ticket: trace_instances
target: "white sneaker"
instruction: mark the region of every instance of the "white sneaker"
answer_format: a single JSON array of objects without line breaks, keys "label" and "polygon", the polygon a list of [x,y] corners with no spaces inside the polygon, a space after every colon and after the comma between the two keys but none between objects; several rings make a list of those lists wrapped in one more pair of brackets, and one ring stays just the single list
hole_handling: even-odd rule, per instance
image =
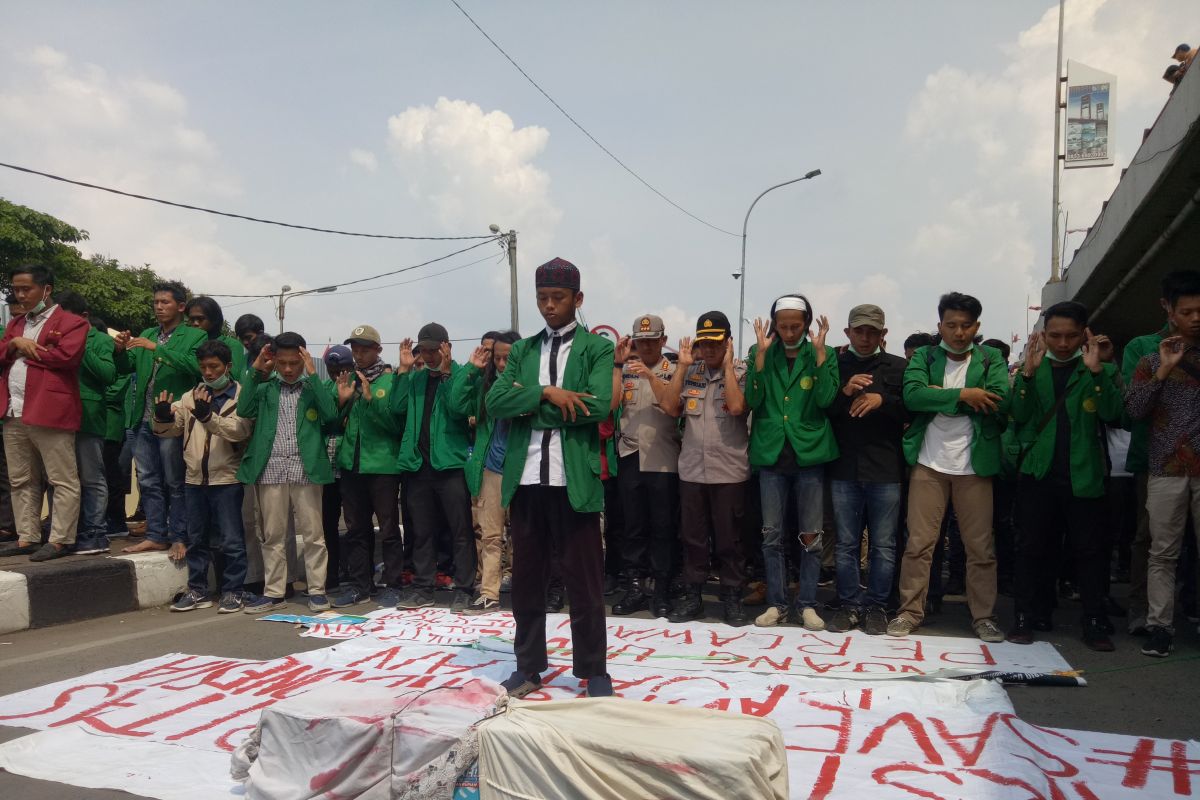
[{"label": "white sneaker", "polygon": [[770,606],[760,615],[755,620],[755,625],[759,627],[774,627],[778,625],[783,618],[784,614],[780,609],[774,606]]},{"label": "white sneaker", "polygon": [[802,624],[805,629],[811,631],[824,631],[827,625],[814,608],[807,607],[802,610]]}]

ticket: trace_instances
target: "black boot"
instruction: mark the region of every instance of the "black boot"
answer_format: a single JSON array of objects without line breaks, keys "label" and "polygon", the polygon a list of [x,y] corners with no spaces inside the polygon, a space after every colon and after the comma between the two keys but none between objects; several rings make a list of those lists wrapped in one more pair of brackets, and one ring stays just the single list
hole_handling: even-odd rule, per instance
[{"label": "black boot", "polygon": [[660,575],[654,577],[654,585],[650,605],[651,614],[657,618],[664,618],[669,617],[672,607],[669,595],[670,580],[665,576]]},{"label": "black boot", "polygon": [[689,586],[683,597],[677,601],[668,618],[669,622],[686,622],[701,619],[704,615],[704,606],[701,594],[701,584],[694,584]]},{"label": "black boot", "polygon": [[722,590],[724,606],[724,621],[727,625],[738,627],[745,625],[750,621],[743,607],[741,589],[737,587],[733,588],[726,587]]},{"label": "black boot", "polygon": [[644,589],[644,578],[633,578],[623,596],[611,606],[611,614],[618,616],[628,615],[646,609],[648,604]]},{"label": "black boot", "polygon": [[1022,612],[1018,612],[1015,616],[1014,622],[1007,635],[1006,640],[1011,643],[1025,645],[1032,644],[1034,639],[1033,634],[1033,621],[1029,614]]},{"label": "black boot", "polygon": [[561,612],[565,605],[564,587],[559,583],[555,582],[550,585],[547,591],[547,598],[546,613],[557,613]]}]

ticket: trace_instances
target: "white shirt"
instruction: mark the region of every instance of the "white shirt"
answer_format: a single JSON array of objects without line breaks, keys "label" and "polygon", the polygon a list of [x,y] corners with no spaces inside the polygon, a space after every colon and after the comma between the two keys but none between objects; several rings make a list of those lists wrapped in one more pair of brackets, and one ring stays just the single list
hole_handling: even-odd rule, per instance
[{"label": "white shirt", "polygon": [[[968,414],[950,415],[939,413],[930,422],[926,430],[918,460],[920,464],[947,475],[975,475],[971,462],[971,448],[974,432],[972,419]],[[960,362],[947,358],[943,389],[965,389],[966,375],[974,353]]]},{"label": "white shirt", "polygon": [[[28,367],[24,356],[20,356],[12,363],[8,377],[8,386],[10,401],[9,405],[8,416],[18,418],[22,417],[26,388]],[[26,315],[25,328],[22,337],[37,341],[42,328],[56,306],[52,305],[43,310],[36,318]]]},{"label": "white shirt", "polygon": [[[532,430],[520,485],[542,485],[541,472],[545,434],[549,433],[547,454],[549,465],[549,480],[545,485],[561,487],[566,485],[566,479],[560,428],[545,430]],[[578,324],[574,321],[556,331],[547,326],[540,353],[539,386],[561,386],[563,377],[572,346],[574,337],[560,341],[557,352],[556,365],[556,380],[552,381],[550,371],[550,357],[555,335],[561,336],[573,332]]]},{"label": "white shirt", "polygon": [[1109,455],[1111,466],[1110,476],[1115,477],[1132,477],[1132,473],[1128,472],[1125,467],[1131,440],[1131,432],[1110,425],[1106,430]]}]

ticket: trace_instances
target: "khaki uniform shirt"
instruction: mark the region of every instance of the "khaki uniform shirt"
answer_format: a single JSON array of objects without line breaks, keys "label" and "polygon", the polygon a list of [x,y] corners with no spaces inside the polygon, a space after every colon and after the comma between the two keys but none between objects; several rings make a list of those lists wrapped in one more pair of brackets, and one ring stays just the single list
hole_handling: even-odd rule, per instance
[{"label": "khaki uniform shirt", "polygon": [[[681,442],[678,420],[663,412],[656,399],[650,381],[630,371],[624,371],[622,377],[622,408],[617,446],[618,456],[623,457],[639,453],[639,469],[644,472],[665,473],[677,473]],[[671,381],[676,365],[664,357],[652,369],[654,379],[665,383]]]},{"label": "khaki uniform shirt", "polygon": [[[732,416],[725,401],[725,383],[723,369],[710,374],[702,362],[696,362],[688,370],[681,394],[682,414],[685,424],[679,467],[680,480],[708,484],[738,483],[747,481],[750,476],[748,456],[749,434],[746,415]],[[745,390],[745,366],[739,363],[735,368],[739,388]]]}]

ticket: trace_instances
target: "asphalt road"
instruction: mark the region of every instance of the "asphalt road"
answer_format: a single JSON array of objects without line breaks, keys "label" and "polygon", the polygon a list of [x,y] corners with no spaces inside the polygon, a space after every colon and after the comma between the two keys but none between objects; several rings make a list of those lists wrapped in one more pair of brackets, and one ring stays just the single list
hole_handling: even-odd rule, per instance
[{"label": "asphalt road", "polygon": [[[1010,687],[1009,693],[1020,716],[1031,722],[1054,727],[1186,739],[1200,736],[1196,710],[1200,705],[1200,640],[1194,624],[1181,624],[1174,653],[1167,659],[1152,659],[1139,654],[1140,641],[1123,634],[1124,620],[1117,619],[1116,653],[1100,654],[1087,650],[1078,639],[1078,626],[1066,624],[1078,611],[1069,604],[1059,611],[1061,627],[1041,637],[1057,646],[1068,663],[1085,671],[1090,685],[1082,689]],[[290,625],[258,622],[246,614],[218,616],[213,609],[177,615],[160,608],[105,618],[0,636],[0,695],[172,652],[250,658],[270,658],[329,645],[327,641],[299,638]],[[127,793],[74,788],[0,772],[0,798],[31,800],[118,800],[132,797]],[[929,619],[920,633],[930,635],[970,636],[969,617],[964,604],[947,602],[942,614]],[[26,729],[0,727],[0,742],[29,733]],[[1009,600],[1001,598],[1002,622],[1008,623]],[[719,614],[719,604],[710,602],[709,613]],[[448,603],[448,592],[438,598]]]}]

